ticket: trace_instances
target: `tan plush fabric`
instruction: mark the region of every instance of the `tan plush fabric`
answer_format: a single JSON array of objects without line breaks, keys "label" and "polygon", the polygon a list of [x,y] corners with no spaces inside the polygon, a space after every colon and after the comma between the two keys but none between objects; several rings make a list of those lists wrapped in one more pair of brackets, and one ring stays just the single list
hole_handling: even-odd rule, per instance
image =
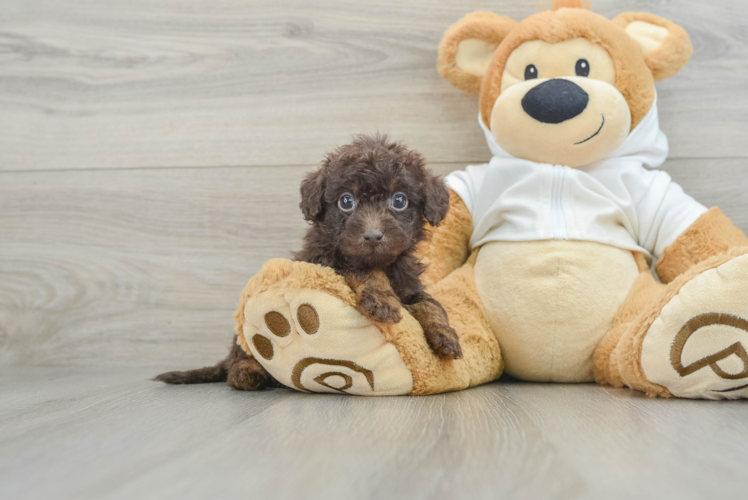
[{"label": "tan plush fabric", "polygon": [[[649,396],[671,397],[671,393],[664,387],[648,380],[641,365],[642,345],[651,325],[658,319],[663,308],[678,294],[681,289],[694,278],[705,272],[718,267],[730,261],[734,258],[748,253],[748,248],[735,248],[706,260],[694,266],[686,272],[681,274],[664,289],[657,300],[653,300],[645,306],[644,311],[635,317],[623,334],[612,356],[615,356],[621,379],[626,386],[645,392]],[[718,294],[719,290],[712,291]]]},{"label": "tan plush fabric", "polygon": [[537,82],[525,80],[525,71],[527,64],[534,64],[539,71],[538,77],[543,79],[573,77],[571,72],[582,53],[589,64],[589,73],[587,77],[579,77],[574,83],[587,79],[604,82],[612,86],[616,84],[615,64],[610,54],[603,48],[584,38],[574,38],[553,44],[540,40],[529,40],[517,47],[507,59],[502,76],[501,93],[505,92],[511,86],[524,83],[532,84]]},{"label": "tan plush fabric", "polygon": [[668,36],[669,32],[666,28],[641,21],[634,21],[625,26],[625,32],[634,39],[641,48],[643,53],[648,53],[653,52],[659,48]]},{"label": "tan plush fabric", "polygon": [[[298,390],[363,395],[408,395],[413,389],[412,374],[395,347],[377,327],[354,308],[335,297],[312,288],[303,288],[277,293],[272,288],[267,292],[250,297],[245,307],[245,321],[242,328],[245,341],[253,355],[274,378],[287,386]],[[319,327],[313,329],[304,321],[310,314],[304,310],[312,309]],[[285,329],[277,330],[279,318],[283,318]],[[275,317],[275,322],[267,321],[271,315]]]},{"label": "tan plush fabric", "polygon": [[342,392],[361,395],[430,394],[459,390],[490,381],[500,377],[502,367],[499,346],[490,330],[474,281],[474,257],[428,291],[443,305],[460,337],[463,353],[462,360],[446,361],[436,357],[429,347],[418,322],[403,309],[403,319],[397,324],[372,323],[355,309],[355,296],[342,277],[329,268],[311,264],[280,259],[270,260],[249,282],[242,293],[240,304],[235,314],[237,342],[278,380],[288,387],[316,392]]},{"label": "tan plush fabric", "polygon": [[485,73],[496,49],[497,44],[475,39],[469,39],[458,42],[457,49],[454,60],[457,68],[463,72],[468,74],[482,77]]},{"label": "tan plush fabric", "polygon": [[[440,74],[454,86],[470,94],[476,94],[480,92],[482,78],[487,68],[475,67],[476,59],[472,58],[472,66],[474,73],[466,72],[458,63],[458,53],[461,42],[468,40],[476,40],[490,46],[497,46],[503,39],[516,25],[516,21],[506,17],[502,17],[490,12],[475,12],[467,15],[447,30],[439,46],[437,67]],[[487,60],[480,61],[485,64]],[[467,48],[463,45],[463,51]],[[465,58],[463,54],[463,64]]]},{"label": "tan plush fabric", "polygon": [[[579,167],[609,156],[625,142],[630,133],[631,117],[627,103],[618,91],[605,82],[596,79],[581,77],[570,77],[566,79],[582,88],[590,97],[590,101],[584,112],[573,119],[559,124],[540,123],[523,109],[523,97],[535,84],[535,80],[512,85],[497,99],[491,112],[490,129],[496,142],[510,155],[535,162]],[[568,146],[593,135],[597,140],[586,142],[573,149]],[[550,47],[561,49],[565,41]],[[567,42],[575,46],[578,38]],[[548,50],[552,54],[564,50]],[[606,117],[604,127],[601,119],[602,115]]]},{"label": "tan plush fabric", "polygon": [[437,282],[465,263],[469,254],[469,243],[472,231],[472,218],[462,199],[450,189],[450,207],[446,217],[439,227],[430,227],[428,239],[419,246],[418,255],[421,260],[427,267],[421,279],[426,286]]},{"label": "tan plush fabric", "polygon": [[[686,31],[675,23],[653,14],[641,12],[629,12],[618,14],[613,22],[625,29],[639,45],[643,52],[645,62],[653,74],[655,81],[660,81],[676,74],[688,61],[692,55],[693,49],[690,39]],[[655,40],[659,40],[662,32],[655,28],[664,28],[668,34],[662,38],[660,43],[651,43]],[[641,24],[647,23],[651,26],[648,30]],[[634,24],[633,29],[626,29]]]},{"label": "tan plush fabric", "polygon": [[305,288],[311,288],[325,292],[351,306],[355,307],[356,303],[355,294],[347,285],[344,278],[336,274],[331,269],[305,263],[291,261],[287,259],[276,258],[270,260],[264,265],[259,273],[250,279],[240,295],[240,301],[234,314],[235,326],[235,334],[240,335],[245,321],[244,310],[248,298],[268,291],[272,285],[275,291],[280,293]]},{"label": "tan plush fabric", "polygon": [[590,9],[590,0],[553,0],[552,5],[552,10],[557,10],[561,8],[581,8]]},{"label": "tan plush fabric", "polygon": [[705,213],[690,227],[676,239],[674,243],[666,247],[656,266],[656,271],[662,282],[669,283],[681,274],[702,261],[736,247],[748,246],[748,237],[733,225],[729,218],[724,215],[719,208],[714,207]]},{"label": "tan plush fabric", "polygon": [[695,276],[679,289],[678,294],[669,300],[649,327],[641,345],[641,368],[648,381],[666,388],[673,395],[681,398],[714,399],[734,399],[748,397],[748,296],[748,255],[744,254]]},{"label": "tan plush fabric", "polygon": [[559,10],[542,12],[529,17],[523,21],[507,35],[499,46],[486,74],[480,95],[480,111],[486,125],[490,126],[491,111],[502,89],[502,77],[507,60],[514,50],[527,40],[541,40],[552,44],[576,38],[584,38],[604,48],[613,57],[616,79],[616,87],[624,97],[630,108],[632,117],[631,130],[637,125],[649,110],[655,98],[653,74],[646,65],[640,49],[634,40],[619,26],[599,15],[583,9],[573,9],[563,8]]},{"label": "tan plush fabric", "polygon": [[[396,345],[413,373],[414,384],[413,395],[424,395],[464,389],[492,381],[501,375],[503,368],[500,348],[490,328],[482,303],[475,286],[474,270],[475,254],[463,266],[454,271],[446,278],[438,283],[427,288],[428,292],[441,303],[448,314],[450,324],[458,333],[463,353],[463,359],[454,361],[443,361],[435,356],[422,339],[423,336],[411,336],[407,346],[402,338],[397,338],[401,333],[393,328],[393,337],[391,341]],[[416,323],[415,328],[420,328]]]},{"label": "tan plush fabric", "polygon": [[[595,381],[620,387],[625,386],[644,391],[650,396],[671,397],[670,389],[651,380],[642,366],[643,345],[650,343],[650,358],[658,359],[657,363],[651,361],[650,374],[657,373],[660,381],[670,380],[662,374],[673,372],[663,360],[673,341],[673,332],[694,317],[711,312],[725,312],[733,299],[739,298],[738,307],[744,302],[741,290],[744,285],[740,278],[741,267],[733,271],[729,265],[734,259],[747,253],[748,238],[729,221],[718,208],[712,208],[679,237],[664,253],[656,267],[662,281],[671,283],[666,285],[655,280],[641,257],[640,267],[641,273],[625,302],[617,313],[612,326],[595,351]],[[694,383],[674,385],[680,397],[716,397],[711,393],[707,394]],[[713,376],[706,370],[699,374],[701,385],[716,384]],[[728,334],[721,335],[736,342],[735,329],[728,329]],[[688,307],[681,306],[685,299],[686,293],[679,297],[682,289],[688,290]],[[670,307],[669,319],[662,317],[665,307]],[[714,340],[714,350],[718,351],[724,346]],[[704,351],[709,342],[701,338],[702,346],[700,352]],[[709,280],[700,276],[711,273]],[[679,377],[672,376],[672,380],[680,381]],[[697,277],[704,282],[693,282]],[[669,321],[672,326],[663,325]]]},{"label": "tan plush fabric", "polygon": [[633,322],[650,307],[659,301],[665,290],[665,285],[657,282],[650,271],[642,254],[638,253],[636,257],[639,265],[639,274],[625,301],[621,306],[613,319],[611,328],[605,335],[596,348],[594,354],[594,378],[597,383],[612,385],[616,387],[621,387],[625,385],[618,368],[618,359],[615,354],[616,349],[623,335]]},{"label": "tan plush fabric", "polygon": [[476,262],[476,283],[492,328],[500,344],[507,373],[522,380],[550,382],[585,382],[593,380],[593,353],[601,338],[609,331],[614,315],[629,293],[639,273],[637,264],[631,252],[592,242],[549,240],[530,242],[493,242],[483,246]]},{"label": "tan plush fabric", "polygon": [[[279,259],[273,259],[264,265],[260,272],[249,281],[242,294],[242,298],[235,316],[239,344],[279,381],[288,387],[303,391],[341,393],[364,395],[398,395],[411,393],[414,386],[411,371],[387,336],[355,309],[355,298],[343,279],[331,269],[316,265]],[[400,336],[407,342],[408,334],[417,335],[417,330],[411,328]]]}]

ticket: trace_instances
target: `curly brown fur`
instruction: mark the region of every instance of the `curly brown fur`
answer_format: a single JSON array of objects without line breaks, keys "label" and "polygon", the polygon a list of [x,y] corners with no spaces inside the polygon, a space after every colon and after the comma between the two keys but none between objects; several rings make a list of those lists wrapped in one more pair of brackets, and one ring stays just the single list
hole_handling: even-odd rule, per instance
[{"label": "curly brown fur", "polygon": [[[319,169],[308,174],[301,187],[302,201],[300,205],[305,218],[311,225],[305,236],[303,249],[296,255],[296,259],[331,267],[344,276],[357,295],[360,311],[378,322],[398,322],[401,318],[399,310],[402,304],[420,321],[429,345],[441,358],[456,359],[462,356],[457,334],[449,325],[446,312],[426,291],[419,277],[425,268],[415,255],[417,244],[426,238],[426,222],[437,227],[445,217],[449,208],[449,194],[442,180],[427,169],[423,156],[384,136],[357,136],[354,141],[328,155]],[[401,210],[396,204],[397,195],[403,195],[408,203]],[[345,204],[347,194],[353,197],[354,206],[349,210]]]},{"label": "curly brown fur", "polygon": [[[295,259],[331,267],[343,276],[357,295],[359,311],[376,321],[396,323],[401,319],[400,309],[403,305],[421,324],[428,343],[439,356],[448,359],[461,359],[462,353],[457,334],[449,325],[447,315],[441,305],[426,292],[420,277],[425,268],[416,256],[416,245],[426,238],[426,222],[437,227],[449,211],[449,194],[442,180],[425,167],[425,161],[421,155],[381,135],[368,136],[360,135],[352,142],[327,155],[319,168],[307,175],[301,186],[301,209],[305,219],[312,224],[304,237],[302,250],[294,255]],[[215,367],[183,372],[171,372],[155,378],[168,383],[201,383],[227,380],[233,388],[255,390],[277,382],[252,358],[234,346],[229,356]]]}]

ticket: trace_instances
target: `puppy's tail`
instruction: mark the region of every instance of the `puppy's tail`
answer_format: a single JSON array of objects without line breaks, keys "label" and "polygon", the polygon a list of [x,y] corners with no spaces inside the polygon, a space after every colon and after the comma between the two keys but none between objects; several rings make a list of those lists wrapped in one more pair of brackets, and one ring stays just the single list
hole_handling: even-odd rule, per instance
[{"label": "puppy's tail", "polygon": [[234,361],[242,354],[244,354],[240,347],[234,343],[227,357],[223,360],[214,366],[184,371],[173,371],[160,374],[152,380],[159,381],[174,385],[189,384],[214,383],[227,381],[229,368]]},{"label": "puppy's tail", "polygon": [[173,371],[160,374],[152,380],[159,381],[169,384],[194,384],[207,383],[226,382],[228,373],[223,362],[211,367],[207,367],[185,371]]}]

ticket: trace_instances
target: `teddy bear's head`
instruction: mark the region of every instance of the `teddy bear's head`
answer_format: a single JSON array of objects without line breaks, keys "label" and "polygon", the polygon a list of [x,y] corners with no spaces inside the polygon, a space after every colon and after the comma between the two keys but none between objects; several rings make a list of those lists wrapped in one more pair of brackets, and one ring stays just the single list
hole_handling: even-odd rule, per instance
[{"label": "teddy bear's head", "polygon": [[609,20],[582,7],[582,0],[554,0],[554,10],[537,13],[520,22],[488,12],[476,12],[468,15],[447,30],[439,48],[438,70],[448,82],[467,93],[479,94],[481,119],[499,146],[513,156],[533,161],[577,167],[601,160],[615,151],[650,110],[655,100],[654,82],[670,77],[683,67],[693,52],[689,37],[683,28],[663,18],[647,13],[623,13]]}]

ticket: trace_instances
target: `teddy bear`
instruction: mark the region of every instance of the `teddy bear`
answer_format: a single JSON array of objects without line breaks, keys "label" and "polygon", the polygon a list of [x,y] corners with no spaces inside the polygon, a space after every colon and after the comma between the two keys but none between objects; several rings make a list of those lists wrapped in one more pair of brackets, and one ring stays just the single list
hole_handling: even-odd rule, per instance
[{"label": "teddy bear", "polygon": [[490,162],[447,175],[451,206],[446,218],[419,248],[428,292],[443,305],[462,345],[463,359],[441,360],[428,347],[418,322],[404,310],[398,323],[375,323],[357,311],[354,293],[333,269],[284,259],[272,259],[246,284],[235,316],[237,343],[281,383],[298,391],[377,395],[425,395],[464,389],[496,380],[503,372],[525,381],[572,383],[591,382],[641,391],[649,396],[706,399],[748,398],[748,238],[716,207],[707,209],[688,195],[664,172],[655,169],[667,159],[668,141],[659,127],[655,82],[675,75],[687,62],[693,50],[684,28],[649,13],[623,13],[611,20],[592,12],[578,0],[555,0],[552,10],[540,12],[520,22],[488,12],[470,13],[447,30],[438,49],[438,72],[455,88],[479,96],[478,122],[492,154]]}]

